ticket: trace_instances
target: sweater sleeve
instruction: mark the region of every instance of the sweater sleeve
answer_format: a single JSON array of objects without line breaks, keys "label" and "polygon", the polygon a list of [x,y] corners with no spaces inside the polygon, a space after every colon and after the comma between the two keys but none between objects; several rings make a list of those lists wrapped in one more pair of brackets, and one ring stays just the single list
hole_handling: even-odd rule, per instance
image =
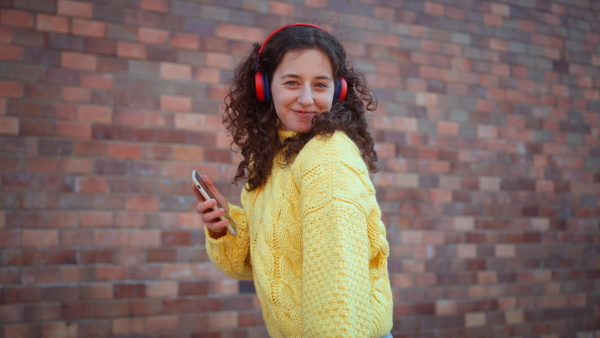
[{"label": "sweater sleeve", "polygon": [[302,156],[300,174],[294,179],[301,184],[301,210],[303,233],[303,279],[302,308],[304,337],[366,337],[370,335],[366,324],[370,322],[370,300],[372,296],[372,287],[369,276],[369,240],[367,222],[371,191],[365,180],[369,179],[365,164],[351,140],[334,134],[331,138],[323,140],[311,140],[303,150],[307,156]]},{"label": "sweater sleeve", "polygon": [[205,228],[206,242],[206,247],[208,255],[212,262],[221,270],[230,277],[237,279],[252,279],[252,268],[250,260],[249,243],[249,234],[246,216],[243,209],[238,206],[228,204],[230,214],[237,226],[237,236],[233,236],[229,232],[224,236],[217,239],[212,238],[207,228]]}]

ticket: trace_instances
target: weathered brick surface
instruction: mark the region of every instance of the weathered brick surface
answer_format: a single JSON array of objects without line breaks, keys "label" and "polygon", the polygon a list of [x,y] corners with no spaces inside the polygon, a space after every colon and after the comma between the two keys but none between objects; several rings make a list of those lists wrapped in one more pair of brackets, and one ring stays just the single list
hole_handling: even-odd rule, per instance
[{"label": "weathered brick surface", "polygon": [[394,336],[399,337],[600,337],[600,2],[596,0],[498,1],[405,0],[401,1],[217,1],[165,0],[91,1],[68,0],[6,1],[0,2],[0,337],[266,337],[266,333],[252,283],[229,280],[208,261],[200,219],[194,212],[189,178],[192,168],[209,174],[231,202],[239,202],[240,187],[229,186],[238,157],[232,154],[219,117],[225,86],[237,61],[251,45],[282,24],[301,20],[319,21],[345,42],[354,66],[363,71],[379,99],[378,110],[370,119],[382,170],[373,176],[390,242],[389,270],[394,296]]}]

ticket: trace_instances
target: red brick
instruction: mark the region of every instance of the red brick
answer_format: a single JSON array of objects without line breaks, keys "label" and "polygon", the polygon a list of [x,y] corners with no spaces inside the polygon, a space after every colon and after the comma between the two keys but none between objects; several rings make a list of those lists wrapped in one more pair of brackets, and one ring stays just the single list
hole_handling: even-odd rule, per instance
[{"label": "red brick", "polygon": [[147,284],[146,289],[146,296],[150,298],[157,298],[174,297],[178,295],[178,283],[171,281],[158,281],[160,282],[155,282]]},{"label": "red brick", "polygon": [[482,312],[477,312],[479,313],[467,313],[465,316],[465,326],[468,327],[475,327],[484,326],[486,323],[486,314]]},{"label": "red brick", "polygon": [[229,294],[230,295],[239,293],[238,286],[238,281],[234,280],[226,279],[221,279],[211,283],[211,294],[225,295]]},{"label": "red brick", "polygon": [[147,55],[146,47],[144,45],[125,42],[119,42],[117,46],[117,55],[120,57],[132,58],[137,59],[146,59]]},{"label": "red brick", "polygon": [[57,136],[72,138],[82,138],[87,139],[91,138],[91,126],[89,123],[71,122],[58,122],[57,125]]},{"label": "red brick", "polygon": [[24,324],[6,325],[3,332],[5,337],[32,338],[36,338],[41,337],[41,328],[39,324],[30,323],[28,324]]},{"label": "red brick", "polygon": [[170,40],[171,47],[178,48],[196,50],[198,50],[200,46],[200,42],[198,36],[193,34],[185,33],[173,33]]},{"label": "red brick", "polygon": [[141,0],[140,3],[140,8],[145,10],[157,12],[165,13],[169,12],[169,1],[167,0]]},{"label": "red brick", "polygon": [[6,286],[8,286],[12,284],[20,284],[20,271],[13,267],[9,267],[7,268],[0,268],[0,283]]},{"label": "red brick", "polygon": [[20,130],[19,124],[19,120],[17,118],[7,117],[0,117],[0,134],[17,135],[19,134]]},{"label": "red brick", "polygon": [[60,319],[60,305],[50,304],[43,304],[41,305],[35,304],[25,306],[25,311],[24,316],[27,321],[45,321],[56,320]]},{"label": "red brick", "polygon": [[26,303],[37,302],[41,301],[41,290],[36,287],[28,287],[21,286],[17,287],[8,287],[4,289],[5,295],[5,303]]},{"label": "red brick", "polygon": [[458,135],[459,131],[459,127],[458,123],[449,121],[439,121],[438,124],[438,131],[440,134],[447,135]]},{"label": "red brick", "polygon": [[71,322],[54,322],[52,323],[46,323],[42,324],[41,333],[42,331],[42,337],[55,338],[74,338],[78,337],[78,324]]},{"label": "red brick", "polygon": [[80,226],[83,227],[112,227],[114,223],[114,217],[112,212],[103,212],[99,211],[97,212],[82,212],[80,216],[81,221]]},{"label": "red brick", "polygon": [[113,285],[108,283],[96,283],[92,284],[81,285],[81,289],[80,298],[83,300],[93,300],[106,299],[110,299],[114,298],[113,295]]},{"label": "red brick", "polygon": [[[138,265],[142,264],[146,262],[146,251],[142,248],[123,248],[125,249],[120,249],[113,254],[113,257],[116,264],[123,265]],[[133,267],[129,268],[128,275],[129,279],[143,279],[152,278],[157,275],[155,273],[144,278],[133,277],[131,271],[133,269],[144,269],[149,267],[143,266],[137,267]]]},{"label": "red brick", "polygon": [[39,246],[48,247],[54,247],[58,246],[58,232],[55,230],[24,230],[22,233],[22,246],[31,246],[35,247]]},{"label": "red brick", "polygon": [[112,74],[100,73],[102,74],[96,73],[82,73],[81,76],[81,86],[109,90],[113,89],[114,76]]},{"label": "red brick", "polygon": [[146,225],[146,218],[144,213],[117,213],[115,216],[115,224],[117,227],[138,228],[142,227]]},{"label": "red brick", "polygon": [[270,2],[269,5],[270,10],[268,11],[271,13],[277,15],[287,16],[288,15],[294,11],[295,7],[293,4],[288,4],[276,2]]},{"label": "red brick", "polygon": [[62,231],[59,238],[61,246],[89,246],[93,244],[93,233],[86,231]]},{"label": "red brick", "polygon": [[72,158],[61,158],[59,165],[59,171],[61,172],[75,174],[88,174],[93,172],[93,167],[94,163],[92,159]]},{"label": "red brick", "polygon": [[102,38],[106,36],[107,28],[106,23],[101,21],[81,19],[72,19],[72,33],[75,35],[98,38]]},{"label": "red brick", "polygon": [[82,102],[86,103],[91,101],[92,97],[92,93],[90,89],[78,87],[68,87],[66,86],[62,88],[62,97],[64,101],[77,102]]},{"label": "red brick", "polygon": [[77,107],[78,120],[83,121],[95,122],[104,123],[112,123],[112,107],[97,106],[85,105],[81,105]]},{"label": "red brick", "polygon": [[449,6],[447,6],[446,9],[446,15],[450,18],[461,20],[464,20],[465,18],[465,10],[464,10],[460,8]]},{"label": "red brick", "polygon": [[95,310],[95,304],[85,303],[67,303],[61,305],[61,317],[67,320],[83,319],[87,319],[94,318]]},{"label": "red brick", "polygon": [[129,303],[121,301],[119,302],[111,301],[113,302],[104,302],[96,304],[96,317],[104,318],[117,317],[124,317],[129,315]]},{"label": "red brick", "polygon": [[444,16],[445,14],[445,6],[440,4],[434,3],[429,1],[425,1],[424,4],[424,9],[425,13],[435,16]]},{"label": "red brick", "polygon": [[0,80],[0,96],[11,97],[22,97],[24,92],[23,85],[19,83],[15,82],[5,81]]},{"label": "red brick", "polygon": [[153,316],[155,317],[150,317],[146,319],[146,328],[147,332],[171,332],[177,330],[178,324],[178,320],[179,320],[178,316]]},{"label": "red brick", "polygon": [[63,52],[61,58],[61,64],[63,68],[68,68],[82,70],[92,70],[90,71],[96,70],[97,66],[96,56],[86,54],[70,52]]},{"label": "red brick", "polygon": [[160,245],[160,232],[152,230],[140,230],[138,231],[131,231],[129,234],[128,245],[134,247],[156,247]]},{"label": "red brick", "polygon": [[192,233],[188,231],[167,231],[161,233],[161,245],[163,246],[178,245],[176,246],[185,245],[183,246],[191,245],[192,239]]},{"label": "red brick", "polygon": [[218,23],[215,28],[215,34],[217,37],[230,39],[233,40],[239,40],[252,42],[259,41],[263,40],[265,36],[263,30],[251,27],[245,26],[236,25],[228,23]]},{"label": "red brick", "polygon": [[495,14],[505,16],[509,16],[510,14],[510,8],[508,5],[499,3],[491,3],[490,6],[490,11]]},{"label": "red brick", "polygon": [[25,11],[6,9],[2,9],[0,12],[0,23],[3,25],[19,27],[24,28],[30,28],[28,29],[34,28],[35,18],[33,14]]},{"label": "red brick", "polygon": [[20,232],[16,231],[0,231],[1,236],[0,239],[0,247],[18,247],[21,245],[20,240]]},{"label": "red brick", "polygon": [[181,330],[196,332],[205,332],[208,328],[208,315],[204,314],[188,314],[184,315],[179,315],[179,326]]},{"label": "red brick", "polygon": [[58,14],[61,15],[79,17],[91,18],[93,10],[91,3],[77,2],[79,1],[58,0]]},{"label": "red brick", "polygon": [[152,28],[144,27],[140,27],[138,30],[138,41],[143,43],[152,44],[164,44],[169,41],[169,31],[161,29]]},{"label": "red brick", "polygon": [[154,211],[158,210],[159,201],[158,198],[149,196],[130,196],[127,200],[127,210],[135,210],[142,211],[140,210]]},{"label": "red brick", "polygon": [[486,25],[493,26],[501,27],[503,24],[503,20],[501,16],[489,14],[484,14],[484,22]]},{"label": "red brick", "polygon": [[28,102],[14,101],[10,101],[6,113],[10,115],[28,116],[39,117],[43,117],[46,106],[42,104],[38,103]]},{"label": "red brick", "polygon": [[[7,27],[0,27],[0,42],[4,43],[8,43],[11,41],[12,37],[12,32],[11,28]],[[0,12],[0,17],[1,17],[1,13]],[[1,22],[1,18],[0,19]]]},{"label": "red brick", "polygon": [[9,46],[11,45],[5,46],[3,45],[0,49],[0,61],[21,61],[23,54],[23,48],[18,46]]},{"label": "red brick", "polygon": [[187,112],[191,110],[191,100],[189,97],[171,96],[163,95],[160,99],[160,107],[162,110],[173,111],[180,111]]},{"label": "red brick", "polygon": [[96,318],[92,321],[84,321],[80,322],[78,330],[80,337],[109,337],[113,336],[111,329],[111,321],[107,319],[105,320]]},{"label": "red brick", "polygon": [[239,313],[238,318],[239,326],[243,327],[252,326],[263,326],[264,322],[263,317],[261,313]]},{"label": "red brick", "polygon": [[222,53],[215,53],[210,52],[206,53],[206,66],[225,69],[231,69],[234,63],[231,55],[229,55]]},{"label": "red brick", "polygon": [[51,101],[60,99],[61,95],[60,94],[60,88],[56,86],[40,84],[26,84],[25,87],[25,95],[29,98],[45,100]]},{"label": "red brick", "polygon": [[117,335],[128,335],[148,333],[146,329],[146,319],[142,317],[137,318],[117,318],[112,321],[112,331]]},{"label": "red brick", "polygon": [[141,149],[139,144],[127,143],[112,143],[108,145],[108,153],[111,158],[116,158],[131,159],[140,158]]},{"label": "red brick", "polygon": [[194,72],[194,76],[193,76],[195,81],[203,83],[220,83],[221,79],[221,76],[219,70],[208,68],[197,68]]},{"label": "red brick", "polygon": [[97,61],[98,71],[101,72],[105,72],[124,73],[128,71],[128,60],[123,59],[111,58],[104,58],[100,57]]},{"label": "red brick", "polygon": [[234,328],[238,326],[238,320],[237,313],[231,312],[221,312],[219,313],[213,313],[209,314],[209,327],[212,329],[219,329]]},{"label": "red brick", "polygon": [[70,33],[70,26],[69,19],[64,17],[57,16],[44,14],[37,14],[36,21],[36,26],[37,30],[58,33]]},{"label": "red brick", "polygon": [[127,232],[119,230],[100,230],[98,231],[94,231],[94,245],[100,247],[107,247],[105,246],[114,247],[122,247],[127,245]]},{"label": "red brick", "polygon": [[96,281],[108,281],[123,280],[127,279],[127,268],[122,266],[100,266],[96,268]]},{"label": "red brick", "polygon": [[71,302],[79,300],[79,286],[47,286],[42,288],[42,301],[47,302],[57,301],[64,302]]},{"label": "red brick", "polygon": [[[74,148],[74,155],[79,156],[98,156],[102,157],[104,156],[108,156],[108,145],[106,144],[95,142],[76,142]],[[91,133],[91,126],[90,129],[90,135]]]},{"label": "red brick", "polygon": [[76,107],[72,105],[68,104],[56,103],[51,103],[46,106],[46,116],[50,117],[63,120],[67,120],[76,119]]},{"label": "red brick", "polygon": [[174,80],[191,80],[191,67],[188,65],[175,64],[171,63],[166,63],[164,62],[160,64],[160,75],[162,78]]},{"label": "red brick", "polygon": [[64,283],[64,282],[71,283],[79,283],[93,281],[94,279],[94,272],[93,267],[83,267],[69,266],[60,267],[60,277],[61,275],[60,281]]},{"label": "red brick", "polygon": [[128,283],[124,284],[114,284],[114,298],[144,298],[146,295],[146,284],[135,284]]},{"label": "red brick", "polygon": [[[116,54],[117,46],[117,42],[112,40],[102,39],[89,38],[85,38],[84,43],[84,47],[83,51],[87,53],[94,54],[99,54],[99,56],[105,55],[108,56],[112,56]],[[101,69],[100,60],[97,60],[97,70],[102,71]]]}]

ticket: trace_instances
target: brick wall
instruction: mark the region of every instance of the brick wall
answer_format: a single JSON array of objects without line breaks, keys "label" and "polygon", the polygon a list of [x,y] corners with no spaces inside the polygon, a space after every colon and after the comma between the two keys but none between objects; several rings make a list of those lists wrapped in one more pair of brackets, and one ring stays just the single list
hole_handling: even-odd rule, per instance
[{"label": "brick wall", "polygon": [[382,171],[374,176],[392,250],[389,265],[395,300],[393,334],[402,337],[591,337],[600,332],[600,2],[596,0],[502,0],[368,1],[310,0],[289,2],[249,0],[191,1],[180,0],[59,1],[0,0],[0,337],[265,337],[265,331],[252,284],[226,278],[206,259],[202,226],[193,210],[189,176],[193,168],[211,175],[231,201],[237,202],[240,187],[229,186],[237,161],[218,117],[225,84],[241,54],[279,25],[302,18],[325,20],[351,51],[353,65],[365,72],[381,103],[371,119]]}]

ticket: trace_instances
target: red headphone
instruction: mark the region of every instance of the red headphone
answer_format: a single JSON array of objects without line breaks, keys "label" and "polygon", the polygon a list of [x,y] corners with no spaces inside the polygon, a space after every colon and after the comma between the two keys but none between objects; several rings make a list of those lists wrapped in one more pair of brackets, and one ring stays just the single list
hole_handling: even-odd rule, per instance
[{"label": "red headphone", "polygon": [[[331,34],[323,28],[316,25],[303,23],[296,23],[283,26],[272,32],[265,40],[259,49],[257,58],[255,64],[255,86],[257,99],[260,101],[267,102],[271,100],[271,93],[268,76],[258,71],[258,66],[261,54],[265,46],[271,37],[280,31],[291,26],[307,26],[317,28],[322,30],[329,34]],[[347,93],[347,82],[342,76],[337,82],[336,80],[334,95],[334,101],[344,101]]]}]

